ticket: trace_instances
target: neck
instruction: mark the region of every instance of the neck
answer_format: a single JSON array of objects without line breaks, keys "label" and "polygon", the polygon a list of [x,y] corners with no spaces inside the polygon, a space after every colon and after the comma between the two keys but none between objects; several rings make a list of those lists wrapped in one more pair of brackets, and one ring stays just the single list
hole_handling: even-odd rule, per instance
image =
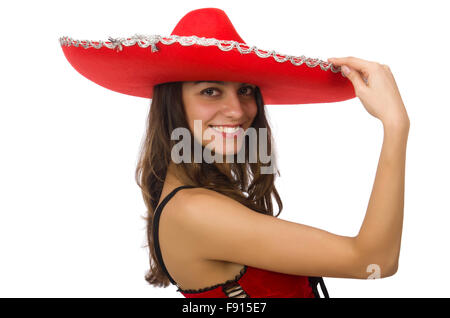
[{"label": "neck", "polygon": [[180,177],[177,175],[176,171],[176,167],[174,163],[172,162],[171,162],[168,167],[165,182],[171,187],[177,187],[183,185],[187,184],[186,183],[182,181]]}]

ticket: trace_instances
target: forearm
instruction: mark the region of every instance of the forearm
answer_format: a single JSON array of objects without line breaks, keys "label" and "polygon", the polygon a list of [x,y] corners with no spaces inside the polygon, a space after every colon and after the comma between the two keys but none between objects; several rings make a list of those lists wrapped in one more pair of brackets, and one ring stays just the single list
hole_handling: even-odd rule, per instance
[{"label": "forearm", "polygon": [[367,266],[371,264],[376,264],[380,266],[381,276],[387,276],[395,272],[398,262],[401,240],[403,220],[404,202],[405,167],[407,141],[409,130],[409,122],[405,123],[383,124],[384,136],[382,148],[379,160],[375,179],[365,217],[359,233],[355,239],[356,244],[361,257],[362,266],[361,270],[366,271]]}]

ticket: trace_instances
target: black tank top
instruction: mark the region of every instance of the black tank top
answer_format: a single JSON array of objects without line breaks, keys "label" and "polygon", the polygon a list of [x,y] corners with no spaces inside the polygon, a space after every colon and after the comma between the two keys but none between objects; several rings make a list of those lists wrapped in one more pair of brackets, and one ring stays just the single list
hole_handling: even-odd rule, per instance
[{"label": "black tank top", "polygon": [[170,281],[173,284],[178,286],[177,284],[168,272],[166,267],[163,261],[161,252],[159,244],[159,222],[162,210],[169,200],[180,190],[186,188],[194,188],[194,186],[187,185],[183,185],[176,188],[169,193],[161,202],[157,207],[154,213],[153,226],[153,238],[155,251],[157,260]]}]

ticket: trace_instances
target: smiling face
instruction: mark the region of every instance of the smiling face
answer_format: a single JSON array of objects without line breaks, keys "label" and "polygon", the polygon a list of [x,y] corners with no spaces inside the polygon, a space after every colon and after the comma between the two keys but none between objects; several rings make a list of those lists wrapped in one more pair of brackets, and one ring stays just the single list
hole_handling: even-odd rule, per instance
[{"label": "smiling face", "polygon": [[[257,105],[255,99],[255,85],[245,83],[231,82],[207,81],[200,81],[196,82],[183,82],[182,89],[183,100],[188,124],[190,129],[197,141],[204,146],[212,149],[216,152],[224,154],[232,154],[237,153],[242,146],[243,142],[243,134],[252,123],[257,113]],[[194,120],[198,120],[202,123],[194,128]]]}]

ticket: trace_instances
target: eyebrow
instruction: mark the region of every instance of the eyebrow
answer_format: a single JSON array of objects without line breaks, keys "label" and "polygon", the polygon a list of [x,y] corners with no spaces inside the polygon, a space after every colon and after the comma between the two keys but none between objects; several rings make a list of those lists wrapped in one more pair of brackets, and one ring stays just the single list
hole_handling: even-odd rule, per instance
[{"label": "eyebrow", "polygon": [[[201,83],[215,83],[223,85],[225,85],[225,82],[223,81],[196,81],[195,80],[194,85]],[[242,83],[241,86],[248,85],[248,83]]]}]

